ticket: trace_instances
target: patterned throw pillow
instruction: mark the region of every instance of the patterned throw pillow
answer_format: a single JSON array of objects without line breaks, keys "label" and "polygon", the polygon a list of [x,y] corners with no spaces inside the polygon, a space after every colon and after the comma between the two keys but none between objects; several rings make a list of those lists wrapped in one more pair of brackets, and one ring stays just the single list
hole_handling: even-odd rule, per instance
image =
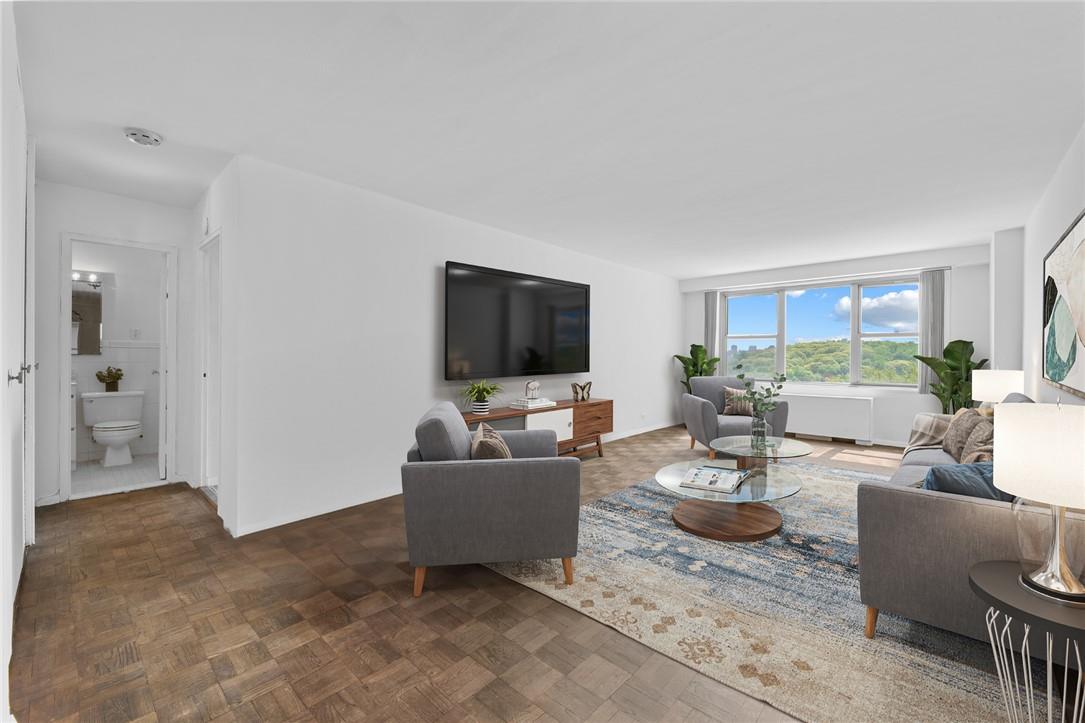
[{"label": "patterned throw pillow", "polygon": [[966,464],[993,461],[993,444],[994,424],[990,417],[983,415],[983,419],[976,425],[967,440],[963,449],[960,462]]},{"label": "patterned throw pillow", "polygon": [[745,397],[745,390],[741,390],[728,387],[723,387],[724,406],[723,415],[749,416],[753,416],[753,406],[751,401]]},{"label": "patterned throw pillow", "polygon": [[944,451],[960,462],[969,437],[977,425],[986,419],[974,408],[965,408],[957,411],[950,422],[942,446]]},{"label": "patterned throw pillow", "polygon": [[480,423],[472,438],[470,456],[472,460],[493,459],[512,459],[512,454],[507,444],[498,432],[486,423]]}]

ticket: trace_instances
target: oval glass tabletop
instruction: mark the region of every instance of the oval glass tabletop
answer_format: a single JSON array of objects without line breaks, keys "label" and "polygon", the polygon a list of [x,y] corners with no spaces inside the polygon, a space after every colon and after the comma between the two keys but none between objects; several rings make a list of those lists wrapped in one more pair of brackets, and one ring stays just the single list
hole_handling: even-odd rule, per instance
[{"label": "oval glass tabletop", "polygon": [[795,494],[802,489],[801,480],[793,472],[777,465],[749,470],[749,474],[734,493],[728,494],[717,492],[686,488],[680,486],[688,469],[714,464],[707,460],[701,459],[667,465],[656,472],[655,479],[664,488],[679,495],[703,500],[732,503],[764,502],[782,499]]},{"label": "oval glass tabletop", "polygon": [[752,443],[752,436],[731,436],[714,439],[710,443],[710,448],[714,451],[732,456],[769,459],[776,459],[800,457],[811,454],[814,450],[809,444],[795,439],[783,437],[766,437],[766,443],[764,447],[755,447]]}]

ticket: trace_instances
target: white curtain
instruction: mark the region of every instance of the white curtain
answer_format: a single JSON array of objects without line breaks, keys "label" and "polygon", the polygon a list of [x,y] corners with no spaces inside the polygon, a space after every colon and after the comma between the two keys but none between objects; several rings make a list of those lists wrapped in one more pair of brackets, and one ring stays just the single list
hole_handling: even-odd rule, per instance
[{"label": "white curtain", "polygon": [[[940,356],[944,349],[945,269],[920,272],[920,323],[919,354],[926,356]],[[923,394],[930,393],[931,384],[938,380],[932,371],[926,364],[920,364],[919,392]]]},{"label": "white curtain", "polygon": [[709,358],[718,356],[719,344],[719,331],[718,316],[720,304],[720,291],[713,290],[705,292],[705,312],[704,317],[705,321],[704,344]]}]

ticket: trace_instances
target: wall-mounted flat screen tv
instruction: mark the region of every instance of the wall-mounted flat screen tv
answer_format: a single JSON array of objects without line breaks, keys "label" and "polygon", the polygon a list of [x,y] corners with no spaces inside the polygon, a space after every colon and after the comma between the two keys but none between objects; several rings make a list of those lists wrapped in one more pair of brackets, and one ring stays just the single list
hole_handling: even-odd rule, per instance
[{"label": "wall-mounted flat screen tv", "polygon": [[445,288],[445,380],[456,380],[589,372],[589,285],[458,263],[446,261]]}]

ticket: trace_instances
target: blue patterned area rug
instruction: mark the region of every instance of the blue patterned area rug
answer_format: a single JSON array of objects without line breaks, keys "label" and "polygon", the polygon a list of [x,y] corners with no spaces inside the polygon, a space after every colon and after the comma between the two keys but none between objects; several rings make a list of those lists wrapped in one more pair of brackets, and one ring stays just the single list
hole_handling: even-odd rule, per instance
[{"label": "blue patterned area rug", "polygon": [[781,535],[755,543],[721,543],[690,535],[676,528],[669,516],[679,498],[649,480],[582,507],[576,584],[565,587],[557,560],[492,565],[498,572],[610,626],[669,657],[798,718],[811,721],[989,721],[1004,716],[989,645],[883,613],[875,640],[863,637],[864,609],[859,600],[856,487],[863,479],[885,479],[875,475],[808,464],[789,464],[803,479],[804,488],[793,497],[772,504],[784,517]]}]

